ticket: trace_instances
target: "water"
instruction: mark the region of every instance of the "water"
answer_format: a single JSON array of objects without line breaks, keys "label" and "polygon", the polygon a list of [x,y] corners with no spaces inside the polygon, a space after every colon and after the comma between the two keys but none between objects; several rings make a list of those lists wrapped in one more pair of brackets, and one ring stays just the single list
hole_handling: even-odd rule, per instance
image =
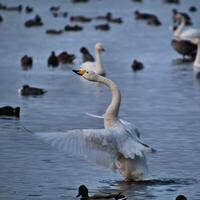
[{"label": "water", "polygon": [[[1,57],[0,68],[0,106],[9,105],[21,107],[21,119],[0,118],[0,199],[18,200],[33,199],[74,199],[79,185],[86,184],[91,192],[101,192],[105,193],[121,191],[131,199],[138,200],[157,199],[161,200],[170,199],[181,193],[187,195],[189,199],[198,200],[200,194],[199,190],[200,140],[199,134],[200,124],[200,83],[194,76],[191,63],[175,65],[173,61],[179,57],[170,46],[172,35],[169,31],[171,20],[170,16],[172,8],[176,7],[180,10],[185,11],[192,5],[197,5],[200,10],[198,0],[184,0],[180,6],[163,4],[161,0],[146,1],[142,4],[133,3],[127,0],[118,0],[114,5],[112,0],[92,0],[87,4],[80,4],[74,5],[68,1],[46,1],[24,1],[4,0],[0,1],[9,5],[21,4],[34,6],[35,10],[33,14],[6,12],[0,13],[4,18],[4,22],[0,26],[1,45],[0,52]],[[71,72],[71,68],[60,68],[53,70],[49,70],[46,65],[46,61],[52,49],[59,53],[64,50],[75,53],[77,57],[75,67],[81,63],[80,46],[87,46],[93,53],[94,46],[97,41],[102,42],[106,51],[103,56],[103,60],[108,77],[118,84],[122,94],[122,101],[120,113],[120,117],[135,124],[142,134],[142,139],[157,150],[156,154],[148,156],[148,164],[153,180],[148,182],[134,183],[124,183],[120,175],[93,163],[67,155],[40,141],[22,127],[26,127],[33,132],[64,131],[77,128],[99,128],[103,127],[101,119],[93,119],[83,113],[88,112],[101,115],[105,111],[110,99],[110,91],[102,85],[93,85],[82,80]],[[93,25],[100,24],[94,20],[90,23],[84,24],[84,31],[76,33],[65,33],[60,36],[49,36],[44,33],[47,28],[63,28],[68,22],[69,18],[65,19],[60,18],[56,19],[51,16],[48,8],[53,5],[62,5],[62,11],[68,11],[70,15],[84,15],[92,17],[111,11],[116,17],[122,16],[125,22],[121,25],[113,25],[110,32],[96,32]],[[133,13],[135,9],[152,12],[158,15],[162,23],[162,27],[151,27],[142,22],[136,22],[133,18]],[[49,91],[44,96],[36,98],[24,98],[17,95],[17,90],[24,84],[43,88]],[[25,20],[34,17],[35,13],[39,13],[42,17],[45,24],[42,28],[25,29],[23,25]],[[31,71],[23,71],[20,66],[20,58],[25,54],[32,55],[35,62]],[[144,71],[134,74],[130,66],[134,58],[141,60],[145,66]],[[199,12],[192,14],[194,27],[199,28]]]}]

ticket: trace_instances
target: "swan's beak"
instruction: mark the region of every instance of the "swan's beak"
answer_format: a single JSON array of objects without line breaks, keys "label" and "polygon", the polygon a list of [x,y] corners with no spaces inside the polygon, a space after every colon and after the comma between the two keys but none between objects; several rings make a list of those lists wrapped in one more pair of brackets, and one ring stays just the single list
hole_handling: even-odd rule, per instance
[{"label": "swan's beak", "polygon": [[81,76],[87,71],[83,69],[79,69],[77,70],[72,70],[72,71]]}]

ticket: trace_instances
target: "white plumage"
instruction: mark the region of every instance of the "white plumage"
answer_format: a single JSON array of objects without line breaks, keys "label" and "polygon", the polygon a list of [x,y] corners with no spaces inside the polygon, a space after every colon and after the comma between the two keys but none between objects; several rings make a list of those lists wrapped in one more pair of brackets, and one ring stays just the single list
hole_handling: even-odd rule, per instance
[{"label": "white plumage", "polygon": [[73,130],[65,132],[43,133],[35,133],[38,137],[48,142],[67,153],[75,155],[82,155],[82,156],[95,161],[97,163],[116,170],[117,169],[121,173],[125,180],[142,180],[146,178],[148,173],[145,155],[146,152],[151,152],[154,150],[152,148],[142,142],[139,136],[139,133],[137,129],[129,123],[123,120],[118,119],[118,114],[121,98],[120,92],[115,84],[110,80],[92,72],[88,72],[85,70],[74,70],[74,71],[88,80],[103,83],[111,89],[112,93],[112,98],[111,102],[106,111],[103,117],[105,129],[93,129]]},{"label": "white plumage", "polygon": [[86,70],[87,71],[92,71],[96,73],[97,74],[105,76],[106,74],[106,73],[103,66],[101,56],[101,52],[104,51],[103,45],[100,43],[96,43],[95,48],[95,62],[84,62],[81,66],[81,68]]}]

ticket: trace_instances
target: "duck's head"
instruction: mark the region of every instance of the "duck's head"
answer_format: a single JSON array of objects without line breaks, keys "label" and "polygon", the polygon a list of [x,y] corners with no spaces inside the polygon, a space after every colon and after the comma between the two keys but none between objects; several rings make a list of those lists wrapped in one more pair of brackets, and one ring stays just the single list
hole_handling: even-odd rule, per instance
[{"label": "duck's head", "polygon": [[86,186],[85,185],[81,185],[78,190],[78,193],[76,197],[80,197],[81,196],[83,198],[87,198],[88,196],[88,190]]},{"label": "duck's head", "polygon": [[95,72],[91,71],[88,71],[83,69],[80,69],[76,70],[72,70],[72,71],[81,76],[87,80],[96,82],[98,78],[98,76]]},{"label": "duck's head", "polygon": [[101,51],[105,51],[104,47],[103,46],[99,41],[98,43],[96,43],[95,47],[96,51],[101,52]]},{"label": "duck's head", "polygon": [[81,53],[88,53],[88,49],[86,47],[82,47],[80,50]]}]

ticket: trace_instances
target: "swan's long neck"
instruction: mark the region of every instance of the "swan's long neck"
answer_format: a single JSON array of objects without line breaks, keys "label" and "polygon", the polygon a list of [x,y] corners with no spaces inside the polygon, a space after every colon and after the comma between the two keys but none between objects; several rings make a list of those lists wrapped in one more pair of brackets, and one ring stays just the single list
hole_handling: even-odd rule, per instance
[{"label": "swan's long neck", "polygon": [[97,81],[104,84],[109,87],[112,93],[112,98],[111,102],[108,107],[104,115],[104,127],[107,128],[112,127],[118,120],[118,116],[121,100],[121,95],[119,90],[117,86],[110,80],[99,75]]},{"label": "swan's long neck", "polygon": [[181,22],[177,29],[175,30],[174,35],[176,39],[180,39],[180,36],[185,26],[185,19],[181,17]]},{"label": "swan's long neck", "polygon": [[97,74],[102,74],[103,75],[105,73],[103,67],[101,58],[100,51],[99,52],[96,48],[95,50],[95,56],[96,60],[95,58],[96,62],[96,68],[97,72],[96,70]]},{"label": "swan's long neck", "polygon": [[196,57],[194,62],[194,66],[199,68],[200,71],[200,40],[197,45],[197,52]]}]

